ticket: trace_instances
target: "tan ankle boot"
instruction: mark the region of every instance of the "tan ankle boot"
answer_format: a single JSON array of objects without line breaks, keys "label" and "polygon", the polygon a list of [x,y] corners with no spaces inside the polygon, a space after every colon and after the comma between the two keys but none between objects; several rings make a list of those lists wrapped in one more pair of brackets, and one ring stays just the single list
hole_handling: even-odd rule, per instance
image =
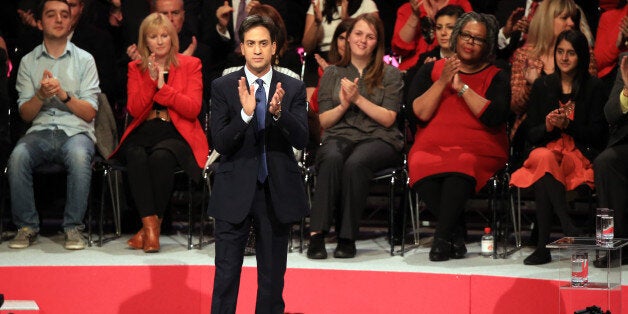
[{"label": "tan ankle boot", "polygon": [[148,253],[152,253],[160,251],[159,235],[160,237],[160,218],[159,220],[156,214],[151,216],[143,217],[142,220],[144,232],[144,241],[143,248],[144,252]]},{"label": "tan ankle boot", "polygon": [[144,232],[144,228],[142,227],[134,236],[127,241],[127,243],[130,248],[137,249],[143,249],[144,243],[144,236],[145,238]]}]

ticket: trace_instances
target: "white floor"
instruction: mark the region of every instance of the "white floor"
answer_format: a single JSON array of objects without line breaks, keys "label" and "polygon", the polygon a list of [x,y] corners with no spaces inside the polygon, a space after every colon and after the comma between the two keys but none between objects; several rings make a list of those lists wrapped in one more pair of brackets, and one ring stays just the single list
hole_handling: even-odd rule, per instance
[{"label": "white floor", "polygon": [[[546,279],[558,279],[559,257],[557,252],[553,252],[554,262],[545,265],[535,266],[523,266],[523,260],[534,249],[526,247],[504,259],[495,259],[479,256],[480,246],[478,242],[467,244],[469,252],[466,259],[437,262],[428,261],[429,243],[430,238],[423,238],[424,244],[417,247],[410,248],[403,257],[399,255],[389,256],[389,247],[383,234],[357,242],[358,255],[352,259],[336,259],[331,256],[336,243],[331,239],[327,246],[330,257],[325,260],[309,260],[304,253],[298,253],[298,246],[293,252],[288,254],[288,268],[333,269],[375,271],[416,272],[452,274],[471,274]],[[187,240],[184,234],[160,237],[162,247],[160,252],[155,254],[146,254],[141,251],[128,249],[125,242],[131,235],[125,235],[119,239],[110,242],[101,247],[94,246],[78,251],[68,251],[63,248],[63,234],[47,237],[40,236],[37,243],[26,249],[17,250],[8,248],[8,240],[0,244],[0,266],[47,266],[140,265],[213,265],[214,247],[212,243],[199,250],[187,250]],[[244,266],[256,266],[255,256],[245,257]],[[299,241],[294,241],[296,247]]]}]

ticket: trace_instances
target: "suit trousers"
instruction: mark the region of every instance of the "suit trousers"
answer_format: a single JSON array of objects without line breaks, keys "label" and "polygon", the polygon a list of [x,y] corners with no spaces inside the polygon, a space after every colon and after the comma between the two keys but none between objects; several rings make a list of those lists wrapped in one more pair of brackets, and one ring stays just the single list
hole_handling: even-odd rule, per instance
[{"label": "suit trousers", "polygon": [[310,219],[311,230],[326,232],[330,229],[334,214],[339,210],[337,216],[341,221],[335,223],[341,229],[336,231],[341,239],[356,240],[359,229],[359,222],[366,204],[372,178],[376,172],[391,167],[399,165],[403,156],[387,143],[379,139],[357,142],[338,137],[326,138],[317,151],[316,160],[317,177],[316,189],[314,194]]},{"label": "suit trousers", "polygon": [[628,183],[628,143],[623,143],[605,149],[594,161],[594,170],[596,189],[599,206],[603,208],[609,208],[614,210],[614,215],[615,237],[624,238],[628,236],[628,226],[626,226],[625,216],[628,209],[628,195],[627,191]]},{"label": "suit trousers", "polygon": [[253,223],[256,239],[256,253],[258,281],[258,286],[256,304],[256,313],[284,313],[285,305],[283,298],[284,277],[286,269],[287,253],[289,234],[289,225],[278,221],[271,202],[268,179],[264,185],[258,182],[249,215],[242,222],[234,224],[224,220],[216,219],[215,234],[216,243],[215,264],[216,268],[212,301],[212,314],[235,313],[245,246],[247,241],[250,227]]}]

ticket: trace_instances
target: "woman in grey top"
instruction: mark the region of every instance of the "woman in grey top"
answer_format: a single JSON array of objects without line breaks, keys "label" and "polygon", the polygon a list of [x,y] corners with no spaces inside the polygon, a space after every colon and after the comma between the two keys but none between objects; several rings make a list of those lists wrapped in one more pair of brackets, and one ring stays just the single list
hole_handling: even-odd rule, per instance
[{"label": "woman in grey top", "polygon": [[322,77],[319,92],[319,117],[323,133],[322,144],[316,155],[316,168],[318,173],[310,223],[312,231],[307,256],[313,259],[323,259],[327,257],[324,241],[324,234],[329,231],[335,211],[338,220],[336,224],[338,244],[334,252],[335,258],[353,258],[356,253],[355,240],[358,233],[358,223],[365,205],[370,182],[375,172],[399,164],[402,158],[403,138],[395,122],[400,106],[403,85],[400,71],[383,63],[384,45],[384,36],[383,25],[380,18],[365,14],[358,17],[349,29],[344,57],[337,65],[328,67]]}]

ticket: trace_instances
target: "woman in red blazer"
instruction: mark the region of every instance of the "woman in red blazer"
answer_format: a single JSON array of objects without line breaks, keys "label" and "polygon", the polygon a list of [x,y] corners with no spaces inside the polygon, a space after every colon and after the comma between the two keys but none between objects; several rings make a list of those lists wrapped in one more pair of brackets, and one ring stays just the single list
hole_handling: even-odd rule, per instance
[{"label": "woman in red blazer", "polygon": [[208,154],[208,145],[206,136],[197,118],[201,108],[202,96],[202,84],[201,63],[199,59],[177,53],[179,46],[176,30],[167,17],[157,13],[153,13],[144,19],[140,27],[138,49],[142,59],[128,63],[128,92],[127,111],[133,118],[122,137],[120,144],[112,156],[119,153],[127,165],[128,179],[132,195],[141,217],[143,226],[141,230],[127,242],[131,248],[142,249],[146,252],[158,252],[160,248],[159,239],[161,221],[172,193],[175,168],[183,169],[193,180],[199,178]]}]

